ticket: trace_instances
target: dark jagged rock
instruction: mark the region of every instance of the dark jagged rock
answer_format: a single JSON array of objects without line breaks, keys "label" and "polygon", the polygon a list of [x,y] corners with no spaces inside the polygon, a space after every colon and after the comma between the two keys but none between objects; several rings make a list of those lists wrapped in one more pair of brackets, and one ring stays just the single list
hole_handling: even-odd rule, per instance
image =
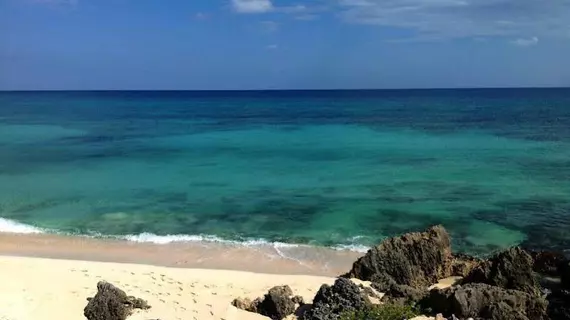
[{"label": "dark jagged rock", "polygon": [[235,307],[239,309],[251,312],[257,313],[257,303],[255,303],[249,299],[247,298],[237,298],[233,300],[231,304]]},{"label": "dark jagged rock", "polygon": [[451,276],[453,258],[451,253],[450,238],[446,230],[441,226],[434,226],[423,232],[405,234],[399,237],[390,238],[368,251],[366,255],[357,260],[350,271],[343,277],[354,278],[370,281],[402,284],[417,288],[426,287],[436,282],[440,279]]},{"label": "dark jagged rock", "polygon": [[548,314],[551,320],[566,320],[570,319],[570,290],[558,290],[548,295]]},{"label": "dark jagged rock", "polygon": [[453,255],[453,259],[451,267],[451,276],[458,276],[465,277],[475,268],[481,263],[483,262],[482,260],[465,254],[458,253]]},{"label": "dark jagged rock", "polygon": [[528,251],[533,260],[533,270],[538,273],[546,275],[555,277],[559,275],[560,270],[563,264],[566,260],[564,254],[560,252],[538,251]]},{"label": "dark jagged rock", "polygon": [[504,302],[500,302],[498,303],[494,303],[486,307],[482,310],[481,315],[486,319],[491,319],[512,320],[525,320],[529,319],[521,310],[517,310],[512,308],[508,303]]},{"label": "dark jagged rock", "polygon": [[394,304],[409,305],[414,305],[429,295],[429,291],[426,289],[419,289],[404,285],[393,284],[388,290],[384,291],[385,295],[382,299],[382,302],[386,302]]},{"label": "dark jagged rock", "polygon": [[125,320],[132,312],[134,308],[147,309],[151,308],[146,301],[141,299],[130,296],[127,296],[125,292],[109,283],[102,281],[97,284],[97,293],[94,297],[90,299],[87,305],[84,309],[84,316],[90,320]]},{"label": "dark jagged rock", "polygon": [[505,289],[498,287],[480,283],[474,283],[461,286],[457,286],[441,290],[432,290],[428,298],[422,300],[422,306],[426,308],[430,308],[437,313],[441,313],[445,316],[457,315],[460,318],[480,318],[492,320],[537,320],[548,319],[546,314],[547,310],[547,302],[543,298],[526,293],[521,291]]},{"label": "dark jagged rock", "polygon": [[296,295],[298,296],[294,296],[291,300],[296,304],[300,306],[306,305],[305,304],[304,300],[302,296]]},{"label": "dark jagged rock", "polygon": [[293,293],[290,287],[286,285],[282,286],[277,286],[270,289],[267,294],[265,294],[263,298],[258,298],[253,301],[246,298],[237,298],[232,301],[232,305],[238,308],[246,311],[258,313],[274,319],[280,320],[294,313],[296,309],[296,304],[303,304],[303,299],[299,296],[291,297]]},{"label": "dark jagged rock", "polygon": [[533,259],[527,252],[520,248],[514,247],[500,253],[487,260],[477,266],[463,279],[462,283],[483,283],[501,287],[507,289],[512,289],[534,294],[538,293],[540,289],[537,279],[533,271]]},{"label": "dark jagged rock", "polygon": [[133,309],[142,309],[144,310],[152,308],[148,305],[147,301],[140,298],[137,298],[133,296],[129,296],[128,299]]},{"label": "dark jagged rock", "polygon": [[323,285],[317,293],[313,301],[313,307],[304,314],[304,320],[335,320],[339,319],[341,313],[351,311],[361,310],[370,304],[361,292],[360,288],[349,279],[340,278],[335,281],[334,286]]},{"label": "dark jagged rock", "polygon": [[271,288],[264,298],[257,306],[257,312],[263,315],[270,317],[271,319],[280,320],[294,313],[296,309],[295,304],[291,298],[291,296],[294,294],[289,286],[285,285],[286,286],[278,286]]},{"label": "dark jagged rock", "polygon": [[570,290],[570,262],[566,261],[560,268],[561,284],[564,289]]}]

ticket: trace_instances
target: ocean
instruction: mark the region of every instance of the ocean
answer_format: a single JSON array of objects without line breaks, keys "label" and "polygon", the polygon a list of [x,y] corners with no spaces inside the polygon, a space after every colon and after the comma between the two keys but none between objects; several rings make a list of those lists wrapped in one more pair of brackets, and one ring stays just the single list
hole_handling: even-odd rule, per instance
[{"label": "ocean", "polygon": [[451,233],[455,250],[475,254],[487,254],[506,247],[520,244],[534,248],[551,249],[570,248],[570,89],[465,89],[457,90],[261,91],[150,91],[0,92],[0,231],[53,233],[115,238],[144,242],[211,241],[253,245],[267,243],[284,246],[305,245],[362,251],[389,236],[442,223]]}]

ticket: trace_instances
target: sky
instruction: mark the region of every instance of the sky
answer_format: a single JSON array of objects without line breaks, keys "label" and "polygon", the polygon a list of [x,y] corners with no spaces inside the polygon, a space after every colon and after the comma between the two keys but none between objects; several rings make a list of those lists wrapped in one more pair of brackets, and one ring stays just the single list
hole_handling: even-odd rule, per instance
[{"label": "sky", "polygon": [[0,0],[0,90],[18,90],[171,89],[176,90],[307,89],[505,87],[570,86],[570,0],[168,0]]}]

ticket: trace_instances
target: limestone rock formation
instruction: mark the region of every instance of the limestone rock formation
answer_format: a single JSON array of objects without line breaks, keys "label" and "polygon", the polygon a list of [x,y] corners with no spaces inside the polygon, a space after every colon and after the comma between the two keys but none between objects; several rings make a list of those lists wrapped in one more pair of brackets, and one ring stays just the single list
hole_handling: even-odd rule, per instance
[{"label": "limestone rock formation", "polygon": [[290,287],[286,285],[282,286],[277,286],[270,289],[267,294],[265,294],[263,298],[259,298],[252,301],[246,298],[237,298],[231,303],[235,307],[246,311],[258,313],[266,316],[272,319],[280,320],[294,313],[299,305],[304,304],[302,297],[298,296],[293,297],[293,293]]},{"label": "limestone rock formation", "polygon": [[537,320],[548,319],[547,314],[547,307],[548,303],[543,298],[520,291],[504,289],[499,287],[480,283],[475,283],[462,286],[457,286],[441,290],[432,290],[429,297],[421,303],[430,308],[435,312],[441,313],[445,316],[451,316],[452,314],[460,318],[481,318],[491,320]]},{"label": "limestone rock formation", "polygon": [[317,293],[313,301],[312,308],[305,313],[304,318],[306,320],[337,320],[343,312],[361,310],[370,304],[366,297],[358,286],[348,279],[340,278],[335,281],[334,286],[323,285]]},{"label": "limestone rock formation", "polygon": [[89,320],[124,320],[132,313],[134,308],[145,309],[149,309],[150,307],[145,300],[126,295],[124,291],[105,281],[102,281],[97,284],[97,293],[94,297],[90,299],[87,305],[84,309],[84,316]]},{"label": "limestone rock formation", "polygon": [[394,283],[419,288],[427,287],[441,279],[451,276],[453,260],[451,250],[449,233],[441,226],[434,226],[423,232],[405,234],[401,236],[387,239],[377,246],[369,250],[366,255],[354,262],[353,267],[344,277],[360,279],[380,283]]},{"label": "limestone rock formation", "polygon": [[463,283],[483,283],[496,286],[507,289],[513,289],[533,294],[537,294],[540,289],[538,281],[533,271],[534,262],[531,256],[524,250],[518,247],[514,247],[500,253],[483,262],[476,267],[463,279]]}]

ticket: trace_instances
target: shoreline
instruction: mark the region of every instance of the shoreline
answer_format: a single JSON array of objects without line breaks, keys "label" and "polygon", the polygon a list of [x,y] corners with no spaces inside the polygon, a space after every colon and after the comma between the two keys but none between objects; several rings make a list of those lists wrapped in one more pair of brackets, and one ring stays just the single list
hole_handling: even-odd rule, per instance
[{"label": "shoreline", "polygon": [[40,233],[30,234],[0,232],[0,256],[28,257],[99,262],[138,264],[165,267],[243,271],[268,274],[308,275],[334,277],[349,270],[355,260],[364,253],[320,247],[304,246],[276,246],[265,244],[246,246],[235,244],[203,241],[197,242],[176,242],[161,244],[114,239],[108,239]]},{"label": "shoreline", "polygon": [[[272,287],[280,285],[289,285],[295,294],[302,296],[307,301],[311,301],[322,284],[332,284],[338,275],[349,270],[359,253],[314,247],[275,248],[270,246],[261,246],[250,247],[226,244],[201,242],[158,244],[133,242],[126,240],[105,239],[47,234],[21,234],[0,232],[0,282],[2,286],[0,294],[0,320],[71,319],[83,319],[83,309],[87,304],[87,298],[97,294],[97,282],[104,280],[116,285],[128,294],[143,298],[153,307],[149,310],[137,310],[129,319],[136,320],[159,319],[190,319],[263,320],[267,317],[237,309],[231,305],[232,300],[239,297],[253,299],[262,296]],[[291,259],[291,254],[305,259]]]}]

